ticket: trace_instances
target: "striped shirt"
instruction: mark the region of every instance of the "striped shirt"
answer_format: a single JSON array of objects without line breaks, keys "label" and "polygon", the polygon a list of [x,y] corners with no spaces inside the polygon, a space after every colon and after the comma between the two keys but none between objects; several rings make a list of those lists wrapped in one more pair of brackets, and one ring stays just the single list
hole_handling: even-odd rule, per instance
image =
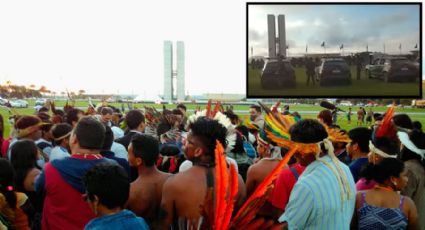
[{"label": "striped shirt", "polygon": [[[348,167],[342,163],[339,164],[344,174],[346,175],[351,192],[349,199],[341,200],[341,190],[336,176],[328,166],[321,162],[316,160],[307,167],[292,190],[289,201],[284,213],[279,219],[280,222],[288,222],[288,229],[313,229],[340,230],[349,229],[355,206],[355,198],[356,192],[354,180]],[[326,155],[321,158],[332,166],[336,170],[335,166],[330,157]]]}]

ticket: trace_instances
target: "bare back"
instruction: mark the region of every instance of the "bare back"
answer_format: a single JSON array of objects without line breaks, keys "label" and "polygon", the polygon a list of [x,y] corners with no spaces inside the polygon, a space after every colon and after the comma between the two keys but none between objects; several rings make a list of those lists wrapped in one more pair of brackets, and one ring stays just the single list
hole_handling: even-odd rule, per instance
[{"label": "bare back", "polygon": [[258,186],[279,163],[279,160],[275,160],[263,159],[261,160],[255,164],[251,165],[247,173],[247,182],[246,180],[247,194],[248,196],[252,194]]},{"label": "bare back", "polygon": [[133,211],[136,215],[144,218],[150,225],[153,220],[155,220],[158,218],[159,208],[161,200],[162,194],[162,189],[164,184],[167,179],[171,174],[160,172],[162,171],[157,171],[147,176],[139,176],[135,181],[131,183],[130,187],[130,191],[129,198],[127,204],[127,209]]}]

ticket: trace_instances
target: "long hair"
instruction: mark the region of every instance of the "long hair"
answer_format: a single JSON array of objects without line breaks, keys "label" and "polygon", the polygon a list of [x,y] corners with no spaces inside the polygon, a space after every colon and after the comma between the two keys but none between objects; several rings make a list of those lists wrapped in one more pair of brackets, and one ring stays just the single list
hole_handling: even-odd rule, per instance
[{"label": "long hair", "polygon": [[24,139],[26,140],[20,140],[13,144],[11,148],[11,162],[16,174],[15,182],[17,191],[25,192],[24,188],[23,183],[29,171],[34,168],[39,168],[36,163],[37,159],[37,148],[34,142],[30,140]]},{"label": "long hair", "polygon": [[17,200],[15,192],[14,183],[14,171],[9,161],[5,159],[1,158],[0,159],[0,192],[5,198],[10,208],[14,209],[16,206]]},{"label": "long hair", "polygon": [[4,134],[4,120],[2,115],[0,113],[0,140],[3,140]]}]

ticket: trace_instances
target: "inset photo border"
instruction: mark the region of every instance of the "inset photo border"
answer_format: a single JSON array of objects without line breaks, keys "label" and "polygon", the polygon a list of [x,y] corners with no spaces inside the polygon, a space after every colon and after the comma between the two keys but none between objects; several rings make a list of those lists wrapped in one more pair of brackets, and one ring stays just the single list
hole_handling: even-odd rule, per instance
[{"label": "inset photo border", "polygon": [[279,3],[247,2],[246,7],[246,87],[247,98],[357,98],[423,98],[422,88],[425,81],[422,71],[422,2],[394,2],[390,3],[378,2],[340,2],[331,2],[321,3],[315,2]]}]

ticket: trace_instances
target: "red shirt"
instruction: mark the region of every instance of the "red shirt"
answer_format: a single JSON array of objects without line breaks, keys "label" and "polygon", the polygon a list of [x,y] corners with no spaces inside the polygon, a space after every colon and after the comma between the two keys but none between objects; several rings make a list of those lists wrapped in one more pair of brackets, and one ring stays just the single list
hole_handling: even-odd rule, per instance
[{"label": "red shirt", "polygon": [[292,167],[297,173],[299,178],[303,172],[305,168],[298,163],[295,163],[289,167],[282,170],[278,176],[275,182],[275,185],[271,195],[269,199],[269,202],[274,206],[280,209],[284,210],[289,200],[290,194],[297,180],[294,173],[291,169],[290,167]]},{"label": "red shirt", "polygon": [[1,147],[1,156],[5,158],[7,157],[7,152],[12,138],[11,137],[6,139],[5,138],[2,142]]}]

